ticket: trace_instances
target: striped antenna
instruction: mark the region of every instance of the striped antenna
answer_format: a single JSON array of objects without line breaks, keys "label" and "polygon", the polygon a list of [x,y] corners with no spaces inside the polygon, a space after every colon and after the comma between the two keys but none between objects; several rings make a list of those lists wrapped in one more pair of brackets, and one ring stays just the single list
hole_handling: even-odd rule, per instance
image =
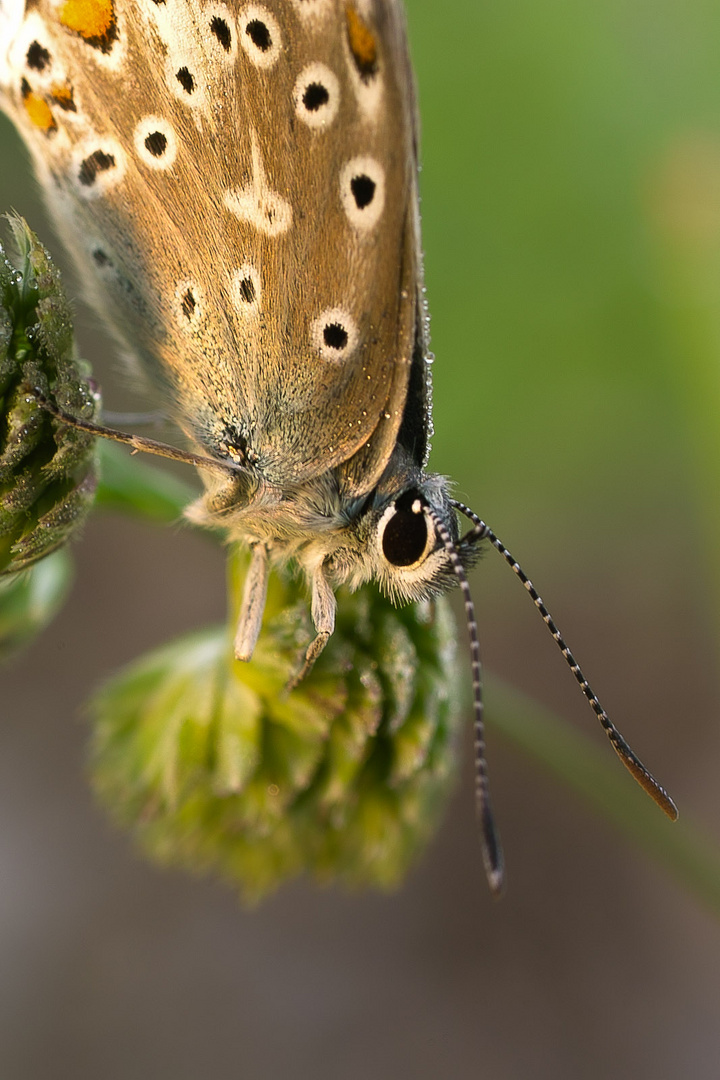
[{"label": "striped antenna", "polygon": [[472,522],[473,527],[462,540],[467,543],[475,543],[487,539],[502,556],[525,587],[600,723],[617,755],[634,778],[672,821],[678,819],[678,810],[673,800],[640,760],[612,722],[585,677],[535,587],[509,551],[492,531],[469,507],[455,500],[450,500],[452,506]]},{"label": "striped antenna", "polygon": [[431,518],[450,560],[463,594],[470,647],[473,697],[476,788],[476,804],[481,836],[483,859],[490,889],[496,897],[500,895],[504,882],[504,861],[499,837],[496,827],[490,799],[487,764],[485,752],[484,711],[482,692],[482,673],[479,644],[474,606],[466,574],[452,538],[447,528],[429,506],[425,504],[425,509]]}]

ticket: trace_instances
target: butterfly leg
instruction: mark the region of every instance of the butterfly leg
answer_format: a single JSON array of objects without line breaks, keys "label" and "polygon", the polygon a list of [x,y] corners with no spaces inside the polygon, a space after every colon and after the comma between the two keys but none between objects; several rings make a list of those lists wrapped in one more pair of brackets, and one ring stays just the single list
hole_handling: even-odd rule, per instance
[{"label": "butterfly leg", "polygon": [[260,632],[267,593],[268,573],[268,553],[265,544],[259,543],[253,547],[251,563],[246,577],[234,646],[235,657],[242,661],[250,661]]},{"label": "butterfly leg", "polygon": [[306,652],[305,659],[300,669],[289,682],[286,688],[287,692],[295,688],[306,676],[325,647],[335,628],[336,602],[335,596],[322,565],[315,572],[312,578],[312,616],[316,631],[316,636],[310,644]]}]

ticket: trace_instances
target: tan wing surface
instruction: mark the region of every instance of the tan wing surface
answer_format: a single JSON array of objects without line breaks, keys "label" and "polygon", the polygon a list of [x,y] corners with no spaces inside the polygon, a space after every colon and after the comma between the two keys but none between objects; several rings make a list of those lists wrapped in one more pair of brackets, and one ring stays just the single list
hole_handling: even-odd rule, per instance
[{"label": "tan wing surface", "polygon": [[0,60],[6,106],[27,136],[68,241],[89,278],[88,263],[101,281],[94,300],[144,367],[168,390],[178,421],[190,437],[210,448],[224,442],[246,448],[269,480],[285,486],[303,481],[345,461],[348,488],[363,491],[378,477],[392,449],[404,405],[417,320],[418,244],[415,205],[416,163],[413,92],[400,5],[393,0],[277,0],[231,5],[180,0],[68,0],[63,4],[36,0],[11,32],[11,44]]}]

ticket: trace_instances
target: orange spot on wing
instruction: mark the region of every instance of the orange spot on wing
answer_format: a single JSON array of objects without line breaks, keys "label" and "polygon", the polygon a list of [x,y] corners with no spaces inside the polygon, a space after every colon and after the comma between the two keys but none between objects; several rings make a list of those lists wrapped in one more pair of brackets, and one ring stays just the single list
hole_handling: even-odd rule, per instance
[{"label": "orange spot on wing", "polygon": [[59,107],[65,111],[69,111],[76,112],[77,110],[74,100],[72,85],[61,85],[54,85],[51,90],[51,98]]},{"label": "orange spot on wing", "polygon": [[107,52],[117,34],[115,13],[113,0],[64,0],[60,12],[60,21],[63,26],[79,35],[90,44]]},{"label": "orange spot on wing", "polygon": [[377,70],[377,46],[376,39],[370,28],[360,15],[352,4],[347,4],[345,10],[347,31],[349,47],[356,65],[361,76],[367,78],[375,74]]},{"label": "orange spot on wing", "polygon": [[57,124],[47,103],[40,97],[32,92],[27,82],[23,79],[22,92],[23,102],[27,113],[34,126],[47,133],[57,130]]}]

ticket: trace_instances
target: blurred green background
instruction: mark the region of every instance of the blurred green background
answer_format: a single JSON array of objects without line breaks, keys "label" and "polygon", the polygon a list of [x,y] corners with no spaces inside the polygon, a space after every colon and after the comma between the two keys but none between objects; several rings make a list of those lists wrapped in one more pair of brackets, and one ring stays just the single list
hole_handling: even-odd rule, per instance
[{"label": "blurred green background", "polygon": [[[220,887],[142,865],[93,805],[83,777],[83,728],[74,721],[92,688],[120,664],[183,630],[221,617],[224,600],[222,554],[194,534],[97,516],[75,548],[79,577],[68,608],[32,651],[4,674],[0,739],[0,950],[0,1064],[4,1075],[35,1080],[63,1069],[80,1078],[239,1076],[471,1078],[715,1078],[720,1055],[718,926],[705,908],[563,787],[490,729],[491,778],[508,860],[508,894],[499,906],[487,897],[474,829],[470,756],[445,826],[423,864],[396,897],[347,896],[294,885],[249,915]],[[423,138],[422,211],[435,366],[434,468],[447,474],[530,572],[613,719],[681,805],[710,836],[720,833],[717,793],[720,572],[720,9],[706,0],[494,2],[407,0],[410,34],[420,93]],[[472,577],[489,670],[588,730],[613,759],[532,607],[500,559],[489,554]],[[0,128],[0,207],[21,211],[58,256],[61,252],[37,198],[24,151],[6,122]],[[81,347],[98,371],[110,409],[129,404],[110,342],[98,333],[96,316],[79,309]]]}]

